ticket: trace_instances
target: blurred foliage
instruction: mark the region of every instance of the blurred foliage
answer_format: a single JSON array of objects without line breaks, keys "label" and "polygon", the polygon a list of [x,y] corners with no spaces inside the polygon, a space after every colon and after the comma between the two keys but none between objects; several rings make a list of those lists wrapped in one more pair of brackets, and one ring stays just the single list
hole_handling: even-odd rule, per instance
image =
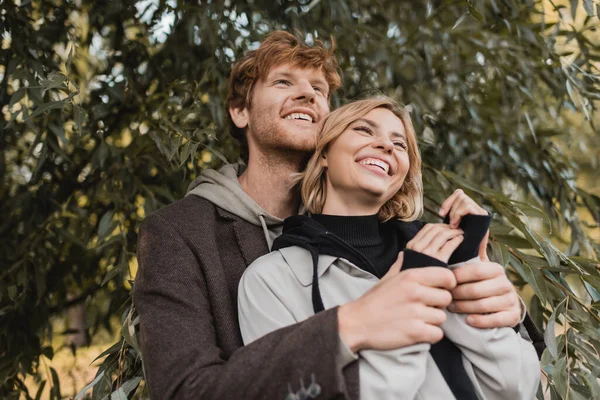
[{"label": "blurred foliage", "polygon": [[[489,254],[506,267],[515,285],[533,290],[530,311],[538,325],[546,330],[547,349],[541,362],[547,380],[537,398],[600,399],[600,335],[599,196],[578,185],[579,173],[597,170],[598,143],[596,106],[600,95],[600,37],[597,32],[600,3],[595,0],[546,1],[522,0],[439,0],[417,1],[320,0],[234,1],[133,0],[98,2],[87,0],[0,0],[0,102],[2,131],[0,151],[0,398],[39,398],[43,392],[29,393],[23,383],[25,375],[36,375],[57,350],[48,345],[51,337],[69,332],[52,332],[51,320],[76,304],[86,304],[88,334],[92,336],[115,315],[122,316],[122,339],[98,357],[106,356],[94,382],[79,393],[99,400],[112,392],[130,398],[139,389],[143,373],[136,337],[137,320],[129,296],[136,267],[135,252],[138,225],[145,215],[182,196],[188,184],[202,169],[237,159],[237,147],[228,135],[224,101],[230,65],[274,29],[294,30],[310,40],[336,38],[344,88],[333,100],[334,107],[374,90],[393,96],[409,106],[422,146],[427,209],[435,209],[450,191],[459,186],[495,213]],[[51,387],[50,398],[61,398],[60,382],[53,369],[39,385]]]}]

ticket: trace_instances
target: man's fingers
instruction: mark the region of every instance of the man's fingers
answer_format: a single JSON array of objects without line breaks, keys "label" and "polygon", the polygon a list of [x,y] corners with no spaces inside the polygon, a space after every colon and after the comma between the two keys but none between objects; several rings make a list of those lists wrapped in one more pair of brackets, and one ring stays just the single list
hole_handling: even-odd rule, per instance
[{"label": "man's fingers", "polygon": [[466,322],[470,325],[477,328],[485,328],[508,327],[514,327],[519,323],[520,319],[520,315],[512,311],[506,311],[486,315],[476,314],[472,314],[467,316]]},{"label": "man's fingers", "polygon": [[449,210],[451,210],[453,204],[457,197],[458,197],[463,193],[462,189],[458,189],[453,192],[453,194],[448,197],[442,204],[439,211],[439,215],[443,217],[445,217]]},{"label": "man's fingers", "polygon": [[420,300],[426,305],[431,307],[444,308],[448,306],[453,300],[451,293],[447,290],[438,288],[426,287],[422,287],[423,289],[420,294]]},{"label": "man's fingers", "polygon": [[432,344],[437,342],[441,340],[444,336],[443,331],[439,326],[427,324],[423,323],[418,330],[418,335],[417,342],[423,342]]},{"label": "man's fingers", "polygon": [[473,300],[502,295],[508,293],[514,293],[514,288],[511,282],[504,276],[498,276],[490,279],[474,282],[460,284],[452,290],[452,293],[454,300]]},{"label": "man's fingers", "polygon": [[475,262],[457,268],[453,270],[455,276],[458,284],[473,282],[490,279],[501,275],[505,275],[505,270],[500,264],[492,262]]},{"label": "man's fingers", "polygon": [[406,279],[420,284],[424,286],[433,287],[449,290],[453,289],[456,285],[456,280],[453,273],[449,269],[441,267],[424,267],[422,268],[415,268],[400,272],[395,279],[400,279],[398,280]]},{"label": "man's fingers", "polygon": [[428,324],[439,326],[444,323],[447,319],[446,313],[442,310],[437,308],[431,307],[423,307],[420,314],[421,319]]},{"label": "man's fingers", "polygon": [[501,312],[513,310],[517,311],[520,310],[520,305],[516,294],[507,294],[504,295],[489,297],[476,300],[454,300],[452,304],[449,308],[452,312],[466,314],[485,314]]},{"label": "man's fingers", "polygon": [[487,254],[487,246],[489,238],[490,230],[489,232],[489,228],[485,235],[480,244],[480,245],[478,253],[479,256],[482,261],[489,261],[489,258]]}]

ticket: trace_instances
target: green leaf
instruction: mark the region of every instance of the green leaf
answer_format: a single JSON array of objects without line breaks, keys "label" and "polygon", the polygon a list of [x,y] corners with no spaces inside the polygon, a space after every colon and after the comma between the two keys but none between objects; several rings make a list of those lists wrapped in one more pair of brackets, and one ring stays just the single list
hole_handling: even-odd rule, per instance
[{"label": "green leaf", "polygon": [[23,98],[26,93],[26,88],[21,88],[14,92],[9,103],[9,109],[13,107],[12,106],[18,102]]},{"label": "green leaf", "polygon": [[80,135],[81,134],[83,125],[87,117],[87,113],[81,106],[74,104],[73,106],[75,127],[76,126],[77,127],[77,131]]},{"label": "green leaf", "polygon": [[460,25],[469,14],[469,12],[465,12],[459,17],[451,29],[452,30],[453,30]]},{"label": "green leaf", "polygon": [[28,119],[32,119],[48,111],[56,109],[63,109],[67,103],[66,99],[63,100],[47,102],[39,106],[28,118]]},{"label": "green leaf", "polygon": [[114,228],[114,223],[112,219],[114,214],[113,210],[108,210],[102,217],[99,223],[98,228],[98,237],[99,241],[104,240],[105,236],[112,232]]},{"label": "green leaf", "polygon": [[58,376],[58,375],[54,368],[50,367],[51,376],[52,376],[51,398],[54,398],[58,400],[62,398],[60,386],[60,382]]},{"label": "green leaf", "polygon": [[474,7],[470,4],[467,4],[468,6],[469,11],[470,15],[474,18],[479,22],[483,22],[483,15]]},{"label": "green leaf", "polygon": [[48,359],[52,360],[54,353],[52,346],[47,346],[42,349],[41,354],[48,358]]},{"label": "green leaf", "polygon": [[104,371],[103,371],[96,375],[95,379],[79,391],[74,400],[78,400],[82,399],[86,392],[99,382],[103,378],[105,374]]},{"label": "green leaf", "polygon": [[35,398],[35,400],[40,400],[43,393],[43,391],[47,382],[46,380],[43,380],[40,384],[37,391]]},{"label": "green leaf", "polygon": [[583,3],[584,8],[588,16],[594,16],[595,14],[594,5],[592,0],[584,0]]},{"label": "green leaf", "polygon": [[510,235],[495,235],[495,239],[502,243],[503,243],[512,248],[519,249],[529,249],[533,247],[530,242],[523,238],[518,236]]},{"label": "green leaf", "polygon": [[557,358],[558,354],[557,342],[555,334],[555,323],[557,315],[561,313],[566,300],[567,299],[563,299],[554,310],[551,316],[548,321],[544,335],[544,339],[547,349],[552,357],[555,359]]},{"label": "green leaf", "polygon": [[101,286],[103,286],[108,282],[117,276],[121,271],[118,267],[114,266],[112,268],[108,270],[104,278],[101,283]]},{"label": "green leaf", "polygon": [[61,87],[66,87],[65,83],[67,79],[65,75],[59,72],[54,72],[48,75],[47,79],[43,79],[39,82],[44,89],[44,91],[53,89]]}]

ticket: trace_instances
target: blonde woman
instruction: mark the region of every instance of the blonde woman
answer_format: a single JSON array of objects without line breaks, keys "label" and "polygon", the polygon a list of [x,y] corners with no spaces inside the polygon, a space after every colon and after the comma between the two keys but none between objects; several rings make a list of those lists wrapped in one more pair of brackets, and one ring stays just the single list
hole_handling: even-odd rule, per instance
[{"label": "blonde woman", "polygon": [[[279,328],[299,322],[323,310],[353,301],[393,274],[409,274],[409,269],[423,267],[454,268],[477,257],[479,247],[489,227],[490,218],[487,212],[461,192],[453,196],[452,224],[424,224],[418,220],[422,213],[421,160],[413,127],[408,113],[388,98],[379,97],[354,102],[335,111],[326,118],[317,140],[316,150],[300,180],[301,196],[311,216],[296,216],[286,219],[283,235],[276,239],[272,252],[256,260],[245,272],[240,282],[238,300],[240,328],[245,345]],[[356,355],[348,349],[343,350],[350,358],[358,358],[361,399],[533,399],[539,383],[539,363],[533,345],[510,328],[478,329],[467,325],[463,315],[449,313],[446,308],[452,300],[447,283],[425,282],[413,307],[407,307],[407,325],[414,323],[410,316],[412,308],[420,313],[421,329],[431,331],[430,342],[413,342],[408,334],[405,347],[387,350],[360,350]],[[313,380],[296,394],[290,392],[289,399],[317,398],[321,388]]]}]

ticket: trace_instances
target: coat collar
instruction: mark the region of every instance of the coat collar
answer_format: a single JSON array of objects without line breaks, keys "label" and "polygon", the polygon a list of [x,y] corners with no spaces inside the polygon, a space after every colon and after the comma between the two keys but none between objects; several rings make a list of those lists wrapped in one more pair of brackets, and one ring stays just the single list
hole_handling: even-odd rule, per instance
[{"label": "coat collar", "polygon": [[[313,279],[313,262],[310,252],[298,246],[291,246],[279,250],[295,276],[303,287],[311,286]],[[327,270],[338,258],[338,257],[327,255],[319,255],[317,269],[319,279]]]}]

